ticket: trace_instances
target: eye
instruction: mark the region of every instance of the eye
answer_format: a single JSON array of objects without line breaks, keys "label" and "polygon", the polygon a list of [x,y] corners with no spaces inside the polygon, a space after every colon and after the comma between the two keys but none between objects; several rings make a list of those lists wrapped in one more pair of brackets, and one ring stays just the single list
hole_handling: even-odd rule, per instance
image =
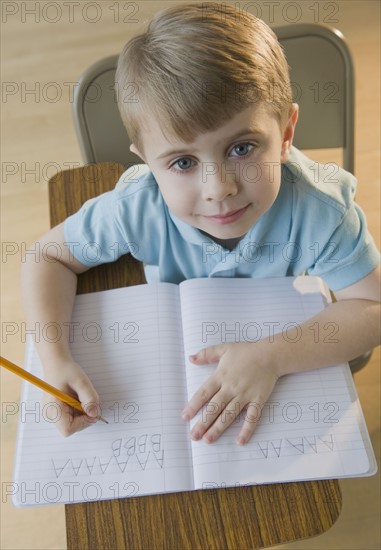
[{"label": "eye", "polygon": [[248,155],[253,151],[254,145],[250,143],[243,142],[236,145],[231,149],[230,154],[231,156],[240,157],[244,157]]},{"label": "eye", "polygon": [[195,163],[192,159],[187,157],[183,157],[174,162],[170,167],[171,170],[177,172],[184,172],[188,171],[193,167]]}]

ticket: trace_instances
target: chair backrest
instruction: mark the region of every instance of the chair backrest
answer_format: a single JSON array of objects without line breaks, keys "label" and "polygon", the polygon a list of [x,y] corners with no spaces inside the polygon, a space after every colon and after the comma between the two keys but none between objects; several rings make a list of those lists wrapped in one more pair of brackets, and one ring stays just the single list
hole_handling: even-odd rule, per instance
[{"label": "chair backrest", "polygon": [[[316,24],[294,24],[273,29],[284,49],[289,66],[294,98],[300,107],[300,116],[297,126],[294,144],[300,149],[318,149],[343,148],[343,167],[353,173],[354,169],[354,72],[351,54],[340,31]],[[125,166],[141,162],[141,159],[129,151],[130,140],[121,120],[116,101],[114,89],[114,80],[118,57],[115,55],[96,62],[82,74],[75,90],[73,109],[75,126],[83,158],[86,163],[110,161],[118,162]]]}]

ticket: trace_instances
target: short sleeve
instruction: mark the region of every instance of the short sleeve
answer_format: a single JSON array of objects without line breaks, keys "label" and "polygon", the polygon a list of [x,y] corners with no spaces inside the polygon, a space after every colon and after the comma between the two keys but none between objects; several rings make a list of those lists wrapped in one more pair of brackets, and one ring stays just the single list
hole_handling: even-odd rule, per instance
[{"label": "short sleeve", "polygon": [[86,202],[77,213],[67,218],[64,224],[64,232],[66,243],[74,257],[82,264],[88,267],[94,267],[101,264],[115,261],[122,255],[133,251],[136,244],[129,240],[116,215],[117,191],[110,191]]},{"label": "short sleeve", "polygon": [[78,212],[68,218],[64,224],[64,231],[66,243],[74,257],[85,266],[92,267],[105,263],[114,262],[121,256],[129,253],[142,262],[157,265],[161,244],[165,239],[167,232],[167,210],[155,178],[147,165],[135,165],[122,174],[113,190],[87,201]]},{"label": "short sleeve", "polygon": [[322,250],[315,249],[316,260],[313,266],[307,270],[308,274],[322,277],[333,291],[341,289],[356,283],[370,273],[380,262],[380,255],[372,237],[368,231],[365,216],[362,209],[353,201],[351,205],[347,210],[341,220]]}]

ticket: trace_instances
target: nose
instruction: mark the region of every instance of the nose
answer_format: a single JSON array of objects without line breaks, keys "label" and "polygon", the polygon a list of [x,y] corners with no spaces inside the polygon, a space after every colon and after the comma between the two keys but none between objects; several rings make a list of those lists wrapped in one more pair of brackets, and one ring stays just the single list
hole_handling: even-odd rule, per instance
[{"label": "nose", "polygon": [[203,175],[202,190],[203,188],[203,199],[209,201],[224,201],[227,197],[236,195],[238,191],[238,186],[236,180],[235,174],[227,173],[224,169],[224,165],[219,166],[212,162],[212,165],[205,168]]}]

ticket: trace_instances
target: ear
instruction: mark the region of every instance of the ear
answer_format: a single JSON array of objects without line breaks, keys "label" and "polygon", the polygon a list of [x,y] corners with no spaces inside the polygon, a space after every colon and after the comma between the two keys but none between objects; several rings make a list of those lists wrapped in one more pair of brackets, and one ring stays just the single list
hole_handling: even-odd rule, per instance
[{"label": "ear", "polygon": [[281,161],[282,163],[287,161],[289,156],[290,149],[293,141],[294,134],[299,112],[299,107],[297,103],[293,103],[290,110],[289,118],[287,122],[286,126],[283,132],[282,140]]},{"label": "ear", "polygon": [[145,164],[146,162],[144,156],[139,150],[135,144],[131,144],[130,147],[130,151],[135,154],[139,156],[144,162]]}]

